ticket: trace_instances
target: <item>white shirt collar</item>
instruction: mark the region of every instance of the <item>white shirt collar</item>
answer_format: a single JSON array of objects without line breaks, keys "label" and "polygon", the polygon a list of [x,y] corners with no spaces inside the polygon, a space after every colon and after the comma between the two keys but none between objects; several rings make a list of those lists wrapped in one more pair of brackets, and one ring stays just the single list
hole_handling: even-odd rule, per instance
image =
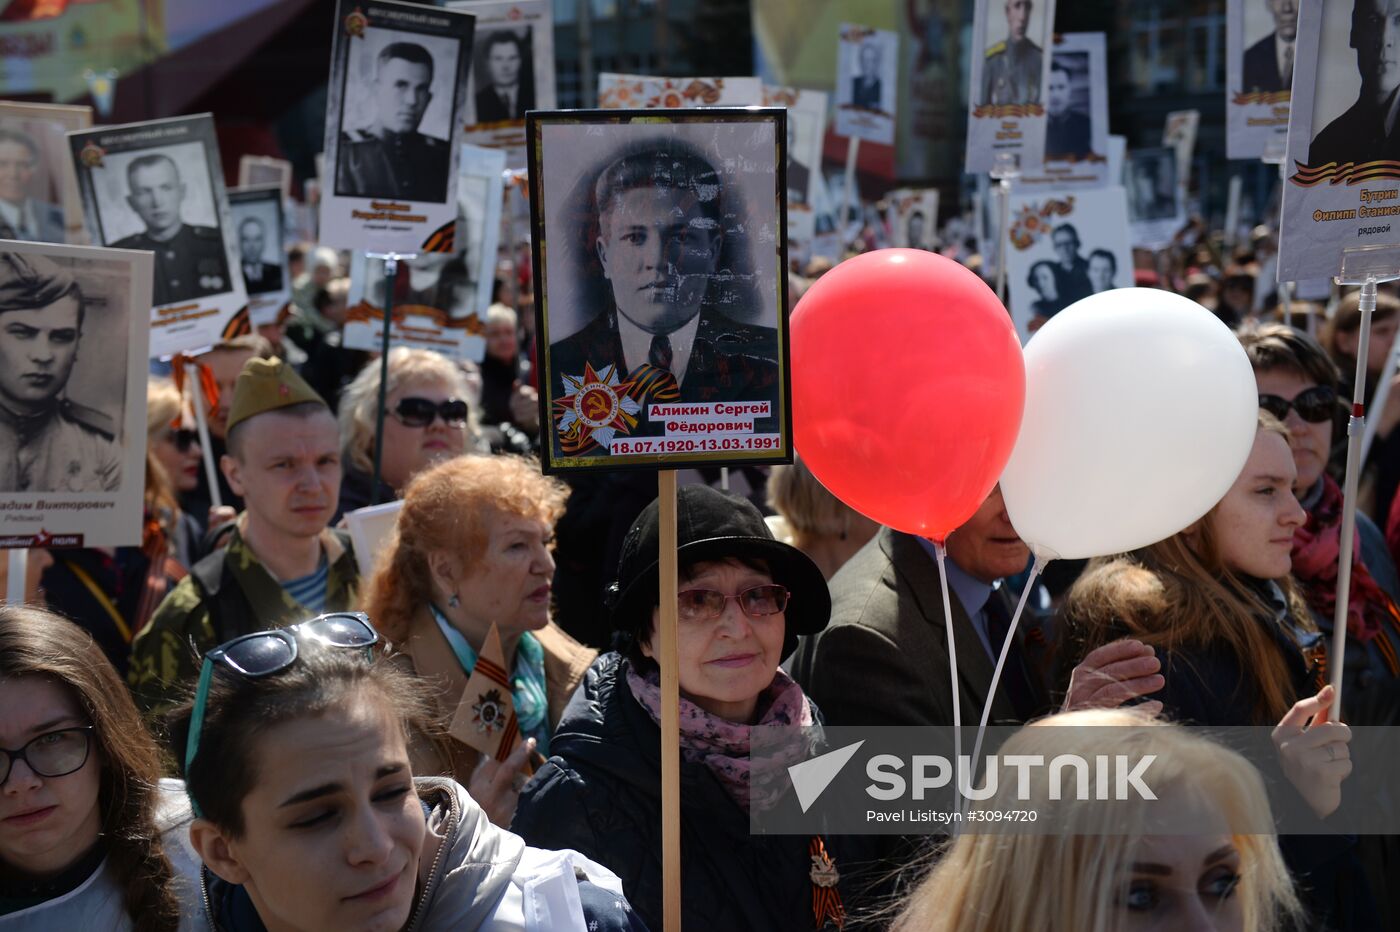
[{"label": "white shirt collar", "polygon": [[22,231],[27,231],[32,235],[38,235],[37,225],[33,223],[33,212],[30,208],[30,203],[27,198],[21,207],[0,199],[0,219],[16,231],[17,236]]},{"label": "white shirt collar", "polygon": [[1294,43],[1284,40],[1275,32],[1275,51],[1276,65],[1281,78],[1283,75],[1286,63],[1286,50],[1292,50],[1295,57],[1294,65],[1296,68],[1296,47]]},{"label": "white shirt collar", "polygon": [[[616,316],[623,349],[625,372],[623,377],[648,360],[653,335],[634,324],[618,311]],[[671,369],[678,386],[683,382],[702,310],[680,328],[668,334],[672,350],[673,361]]]}]

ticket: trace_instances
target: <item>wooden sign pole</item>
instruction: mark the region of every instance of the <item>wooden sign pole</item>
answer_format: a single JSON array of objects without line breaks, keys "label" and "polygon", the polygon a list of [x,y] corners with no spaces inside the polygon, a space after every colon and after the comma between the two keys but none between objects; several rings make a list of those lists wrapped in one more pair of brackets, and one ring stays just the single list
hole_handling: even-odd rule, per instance
[{"label": "wooden sign pole", "polygon": [[681,928],[680,785],[679,704],[677,620],[678,561],[677,546],[677,486],[675,470],[659,470],[658,475],[659,529],[659,648],[661,699],[661,783],[662,804],[663,932],[678,932]]}]

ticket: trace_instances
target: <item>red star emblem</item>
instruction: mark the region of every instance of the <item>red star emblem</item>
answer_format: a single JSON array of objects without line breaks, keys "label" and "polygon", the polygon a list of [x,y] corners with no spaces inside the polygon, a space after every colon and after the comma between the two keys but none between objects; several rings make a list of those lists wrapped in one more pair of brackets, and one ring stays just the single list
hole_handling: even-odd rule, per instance
[{"label": "red star emblem", "polygon": [[636,425],[642,407],[629,393],[633,386],[631,381],[621,381],[614,364],[606,367],[599,373],[587,362],[582,376],[562,375],[566,394],[553,401],[555,423],[565,452],[575,456],[597,445],[608,447],[617,434],[627,435]]}]

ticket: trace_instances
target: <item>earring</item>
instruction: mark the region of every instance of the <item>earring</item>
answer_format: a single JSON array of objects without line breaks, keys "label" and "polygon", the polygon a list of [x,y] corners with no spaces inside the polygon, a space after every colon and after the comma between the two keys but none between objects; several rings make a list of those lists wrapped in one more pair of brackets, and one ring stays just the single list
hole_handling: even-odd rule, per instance
[{"label": "earring", "polygon": [[455,609],[459,607],[460,603],[459,596],[455,593],[453,593],[448,600],[447,603],[449,607]]}]

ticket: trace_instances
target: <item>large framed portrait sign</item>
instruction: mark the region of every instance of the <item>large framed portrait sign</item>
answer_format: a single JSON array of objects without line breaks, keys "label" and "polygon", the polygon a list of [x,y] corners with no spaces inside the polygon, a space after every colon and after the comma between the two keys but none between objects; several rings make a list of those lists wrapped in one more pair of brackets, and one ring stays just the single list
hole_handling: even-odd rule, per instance
[{"label": "large framed portrait sign", "polygon": [[786,111],[780,108],[535,112],[527,116],[534,270],[540,318],[536,333],[541,385],[542,464],[546,473],[582,468],[661,467],[790,462],[792,457],[786,275]]}]

